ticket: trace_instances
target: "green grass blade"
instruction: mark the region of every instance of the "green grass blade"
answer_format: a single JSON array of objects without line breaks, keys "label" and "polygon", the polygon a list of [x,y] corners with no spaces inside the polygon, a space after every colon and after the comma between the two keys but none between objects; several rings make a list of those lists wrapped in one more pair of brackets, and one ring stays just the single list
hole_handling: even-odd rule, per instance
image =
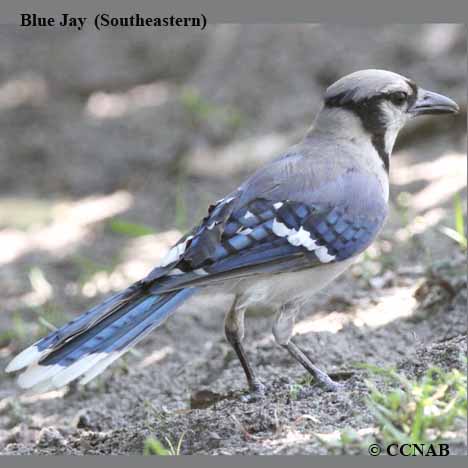
[{"label": "green grass blade", "polygon": [[456,194],[454,201],[455,230],[458,234],[460,238],[464,240],[463,247],[466,248],[467,246],[467,239],[465,229],[465,222],[462,203],[460,195]]},{"label": "green grass blade", "polygon": [[145,440],[144,449],[144,455],[151,455],[166,456],[170,455],[170,451],[164,447],[162,443],[158,440],[153,437],[149,437]]},{"label": "green grass blade", "polygon": [[155,231],[151,227],[141,224],[132,223],[122,219],[114,219],[109,222],[109,227],[112,232],[130,237],[139,237],[147,235],[154,234]]}]

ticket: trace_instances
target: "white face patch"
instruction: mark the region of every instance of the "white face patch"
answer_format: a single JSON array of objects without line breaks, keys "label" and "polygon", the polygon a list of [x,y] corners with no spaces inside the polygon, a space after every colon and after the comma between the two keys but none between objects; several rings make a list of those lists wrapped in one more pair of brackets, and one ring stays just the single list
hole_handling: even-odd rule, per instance
[{"label": "white face patch", "polygon": [[285,224],[280,222],[275,217],[272,227],[272,232],[279,237],[287,237],[288,242],[292,245],[305,247],[306,249],[315,253],[320,262],[327,263],[335,259],[335,256],[329,255],[326,246],[317,246],[317,241],[311,238],[310,233],[301,226],[299,230],[292,229],[288,228]]},{"label": "white face patch", "polygon": [[387,101],[383,101],[380,106],[382,113],[385,117],[385,124],[386,130],[384,139],[385,151],[389,156],[392,153],[395,142],[399,132],[410,118],[406,110],[406,105],[399,107]]}]

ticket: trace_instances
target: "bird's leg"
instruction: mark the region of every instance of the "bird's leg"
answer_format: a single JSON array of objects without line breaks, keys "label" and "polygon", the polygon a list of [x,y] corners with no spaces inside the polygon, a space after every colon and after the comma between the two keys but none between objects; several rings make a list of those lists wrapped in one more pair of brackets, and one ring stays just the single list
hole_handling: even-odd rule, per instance
[{"label": "bird's leg", "polygon": [[244,336],[244,322],[245,308],[241,307],[237,307],[237,296],[232,306],[225,318],[224,326],[226,338],[233,348],[243,368],[251,392],[257,395],[263,395],[265,391],[264,385],[261,382],[256,375],[248,359],[242,344]]},{"label": "bird's leg", "polygon": [[340,389],[341,385],[332,380],[326,373],[313,364],[313,363],[307,354],[303,351],[290,339],[289,342],[284,346],[295,359],[302,364],[305,368],[323,388],[331,391],[335,391]]},{"label": "bird's leg", "polygon": [[314,378],[325,389],[334,391],[339,389],[340,385],[332,380],[327,374],[316,366],[314,364],[308,355],[297,346],[291,339],[293,330],[296,310],[289,304],[285,304],[280,310],[277,315],[273,328],[273,334],[277,343],[289,352]]}]

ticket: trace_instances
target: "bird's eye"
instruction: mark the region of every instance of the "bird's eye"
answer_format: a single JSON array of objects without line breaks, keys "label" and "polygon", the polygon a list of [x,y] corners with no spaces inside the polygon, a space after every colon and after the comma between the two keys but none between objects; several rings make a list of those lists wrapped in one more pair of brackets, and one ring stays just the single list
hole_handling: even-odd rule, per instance
[{"label": "bird's eye", "polygon": [[402,91],[398,91],[390,94],[389,97],[390,101],[394,104],[399,106],[406,102],[408,96],[406,92]]}]

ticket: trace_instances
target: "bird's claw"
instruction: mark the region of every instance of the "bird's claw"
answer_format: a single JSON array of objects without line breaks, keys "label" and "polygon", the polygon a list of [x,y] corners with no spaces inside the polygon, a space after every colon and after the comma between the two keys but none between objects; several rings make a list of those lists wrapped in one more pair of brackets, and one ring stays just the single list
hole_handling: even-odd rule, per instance
[{"label": "bird's claw", "polygon": [[325,373],[322,373],[314,375],[314,378],[319,386],[326,391],[334,392],[342,390],[344,388],[344,384],[339,383],[333,380]]},{"label": "bird's claw", "polygon": [[250,392],[241,396],[241,400],[248,403],[255,402],[261,400],[266,397],[267,391],[266,393],[267,388],[263,383],[259,381],[254,381],[250,386]]}]

